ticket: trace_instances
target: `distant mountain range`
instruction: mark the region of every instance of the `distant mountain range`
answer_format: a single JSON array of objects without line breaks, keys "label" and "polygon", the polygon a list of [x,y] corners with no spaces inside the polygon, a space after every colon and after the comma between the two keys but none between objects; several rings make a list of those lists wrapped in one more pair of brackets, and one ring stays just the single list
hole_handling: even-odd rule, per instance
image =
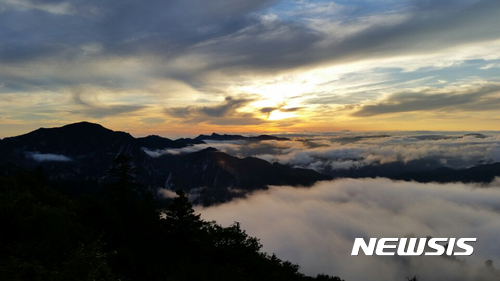
[{"label": "distant mountain range", "polygon": [[204,135],[202,134],[195,138],[195,140],[203,141],[207,140],[212,141],[238,141],[236,140],[253,141],[274,140],[283,141],[290,140],[287,138],[279,137],[267,135],[261,135],[257,136],[247,137],[240,135],[230,135],[226,134],[222,135],[214,133],[210,134],[212,135]]},{"label": "distant mountain range", "polygon": [[181,148],[198,144],[204,144],[205,142],[201,140],[197,139],[182,138],[175,140],[173,140],[155,135],[151,135],[146,137],[138,138],[139,141],[142,146],[151,150],[159,150],[169,148]]},{"label": "distant mountain range", "polygon": [[271,185],[309,186],[318,181],[342,177],[358,178],[373,177],[384,177],[400,180],[413,180],[421,182],[490,182],[496,176],[500,176],[500,163],[486,164],[466,169],[458,170],[442,167],[437,164],[415,162],[403,163],[398,162],[367,166],[354,169],[325,171],[324,175],[312,170],[294,168],[278,163],[270,163],[264,160],[252,157],[242,158],[235,157],[210,147],[196,152],[177,154],[164,154],[156,158],[149,156],[144,150],[157,150],[181,148],[209,142],[238,141],[258,142],[268,140],[284,141],[289,139],[266,135],[247,137],[239,135],[222,135],[214,133],[210,135],[200,135],[194,139],[184,138],[173,140],[154,135],[140,138],[136,138],[125,132],[112,131],[100,125],[87,122],[82,122],[55,128],[42,128],[26,134],[0,140],[0,174],[8,174],[24,169],[34,169],[41,166],[50,180],[75,186],[85,186],[85,182],[105,182],[109,178],[107,172],[113,164],[113,160],[120,154],[128,155],[139,172],[136,179],[140,183],[149,188],[181,189],[191,194],[199,203],[210,204],[227,201],[235,197],[243,196],[252,191],[266,188]]},{"label": "distant mountain range", "polygon": [[389,163],[369,165],[357,168],[333,170],[323,172],[335,178],[370,178],[383,177],[395,180],[414,181],[425,183],[431,182],[446,183],[452,182],[475,183],[490,183],[496,177],[500,177],[500,163],[496,163],[482,164],[463,169],[454,169],[447,167],[443,167],[442,164],[432,163],[432,161],[419,159],[421,160],[413,160],[406,163],[398,161]]},{"label": "distant mountain range", "polygon": [[159,150],[169,148],[181,148],[198,144],[205,144],[205,141],[243,141],[256,142],[266,140],[274,140],[281,141],[290,140],[287,138],[279,137],[267,135],[263,135],[247,137],[240,135],[231,135],[225,134],[221,135],[219,134],[213,133],[210,135],[204,135],[202,134],[197,137],[193,139],[187,138],[182,138],[173,140],[155,135],[146,136],[148,137],[137,138],[140,142],[142,146],[151,150]]}]

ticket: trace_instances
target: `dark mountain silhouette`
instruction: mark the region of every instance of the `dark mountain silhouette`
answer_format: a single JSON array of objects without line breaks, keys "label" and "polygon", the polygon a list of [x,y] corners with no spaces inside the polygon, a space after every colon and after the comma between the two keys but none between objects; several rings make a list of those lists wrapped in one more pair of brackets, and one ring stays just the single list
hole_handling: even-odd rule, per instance
[{"label": "dark mountain silhouette", "polygon": [[324,173],[330,175],[335,178],[343,177],[344,178],[367,178],[384,177],[396,180],[415,181],[424,183],[433,182],[445,183],[450,182],[477,183],[490,183],[496,177],[500,177],[500,163],[483,164],[469,168],[459,169],[454,169],[447,167],[443,167],[435,161],[422,159],[410,161],[408,163],[400,162],[395,162],[383,164],[377,164],[344,170],[335,170],[325,171]]},{"label": "dark mountain silhouette", "polygon": [[6,149],[15,149],[23,152],[28,151],[42,153],[62,154],[68,156],[75,157],[93,153],[104,150],[118,152],[120,149],[124,149],[123,145],[130,146],[134,146],[138,144],[137,140],[129,134],[124,132],[117,132],[107,129],[100,125],[87,122],[82,122],[55,128],[41,128],[29,133],[15,137],[5,138],[0,143],[3,152],[10,152]]},{"label": "dark mountain silhouette", "polygon": [[[487,136],[483,134],[477,133],[467,133],[469,134],[460,135],[456,136],[446,135],[426,134],[422,135],[411,136],[411,138],[422,140],[453,140],[462,139],[468,137],[472,137],[482,139],[486,138]],[[342,144],[354,143],[360,141],[368,139],[372,139],[387,138],[391,137],[391,135],[385,134],[378,135],[371,135],[355,136],[335,138],[331,139],[334,142],[338,142]]]},{"label": "dark mountain silhouette", "polygon": [[[100,125],[87,122],[82,122],[55,128],[41,128],[27,134],[15,137],[6,138],[0,141],[0,164],[8,165],[13,163],[24,168],[32,169],[38,166],[42,166],[52,180],[85,180],[98,181],[106,178],[106,173],[116,156],[120,154],[130,155],[134,159],[134,163],[141,171],[141,181],[152,180],[154,172],[159,172],[149,158],[142,150],[140,142],[128,133],[109,130]],[[66,157],[68,161],[51,161],[50,155],[56,155],[60,157]]]},{"label": "dark mountain silhouette", "polygon": [[183,144],[185,146],[189,146],[197,144],[204,144],[205,142],[201,140],[194,139],[188,138],[180,138],[175,140],[176,143]]},{"label": "dark mountain silhouette", "polygon": [[[6,138],[0,141],[0,164],[12,163],[28,169],[32,169],[40,165],[45,169],[51,179],[58,180],[66,179],[85,180],[98,180],[106,174],[102,172],[107,170],[115,157],[120,153],[134,155],[135,161],[145,163],[145,158],[136,139],[127,133],[113,131],[105,128],[100,125],[86,122],[81,122],[57,128],[42,128],[21,136]],[[42,161],[51,155],[57,155],[65,158],[69,161]]]},{"label": "dark mountain silhouette", "polygon": [[460,182],[469,183],[473,182],[480,183],[485,183],[493,181],[495,177],[500,177],[500,163],[493,163],[491,164],[485,164],[465,169],[459,169],[457,170],[446,167],[439,168],[431,171],[407,173],[394,177],[395,179],[410,180],[421,182],[438,182],[442,183],[451,182]]},{"label": "dark mountain silhouette", "polygon": [[210,134],[212,135],[204,135],[202,134],[195,138],[195,140],[202,140],[223,141],[232,141],[236,140],[253,141],[274,140],[282,141],[286,140],[290,140],[287,138],[285,138],[267,135],[262,135],[250,137],[246,137],[241,135],[230,135],[226,134],[222,135],[214,133]]},{"label": "dark mountain silhouette", "polygon": [[177,280],[181,281],[200,280],[210,281],[229,280],[268,280],[279,281],[320,280],[343,281],[338,277],[328,276],[321,274],[314,277],[307,276],[299,272],[299,265],[262,252],[262,245],[256,237],[249,236],[237,222],[227,227],[203,220],[195,211],[187,196],[181,191],[176,192],[178,196],[170,201],[168,205],[161,207],[154,201],[151,193],[137,193],[131,175],[135,172],[127,156],[121,155],[116,160],[113,169],[117,180],[98,187],[99,193],[73,198],[66,196],[64,190],[46,181],[43,171],[39,170],[8,176],[0,175],[0,257],[0,272],[1,280],[159,280]]},{"label": "dark mountain silhouette", "polygon": [[439,159],[417,159],[406,162],[402,161],[397,161],[385,163],[376,163],[356,168],[346,169],[335,169],[322,171],[326,174],[336,177],[363,178],[366,177],[380,177],[395,178],[404,174],[418,172],[426,173],[442,167],[444,166],[440,163]]},{"label": "dark mountain silhouette", "polygon": [[348,137],[338,138],[332,139],[332,141],[341,143],[342,144],[352,143],[368,139],[387,138],[391,136],[389,135],[370,135],[368,136],[360,136]]},{"label": "dark mountain silhouette", "polygon": [[142,146],[152,150],[168,148],[181,148],[185,146],[183,144],[179,144],[174,141],[170,139],[161,137],[156,135],[148,135],[150,136],[139,138],[137,138]]},{"label": "dark mountain silhouette", "polygon": [[173,140],[155,135],[151,135],[146,137],[138,138],[137,139],[143,147],[147,148],[151,150],[156,150],[170,148],[181,148],[189,146],[196,144],[202,144],[206,142],[199,140],[184,138]]},{"label": "dark mountain silhouette", "polygon": [[117,155],[125,154],[132,159],[132,164],[138,172],[135,180],[150,188],[166,187],[174,190],[180,189],[189,193],[192,198],[198,198],[200,203],[208,204],[226,201],[234,197],[242,196],[254,190],[266,188],[270,185],[308,186],[320,180],[342,177],[356,178],[377,177],[385,177],[398,180],[412,180],[422,182],[491,182],[496,176],[500,176],[500,163],[479,165],[471,168],[458,170],[443,167],[437,160],[416,160],[405,163],[399,161],[383,164],[377,163],[356,169],[340,170],[324,170],[322,175],[312,170],[292,168],[288,166],[276,163],[272,164],[261,159],[251,157],[243,158],[234,157],[211,148],[196,152],[176,155],[164,155],[157,158],[150,157],[143,149],[181,148],[186,146],[203,143],[203,139],[210,140],[242,140],[246,141],[273,140],[286,140],[271,136],[246,137],[237,135],[220,135],[215,133],[210,136],[202,135],[194,139],[184,139],[172,140],[157,136],[150,136],[136,139],[128,133],[109,130],[100,125],[87,122],[81,122],[57,128],[41,128],[27,134],[0,140],[0,174],[12,174],[26,169],[32,170],[41,165],[51,181],[72,181],[72,186],[84,189],[85,182],[105,182],[109,180],[108,171]]},{"label": "dark mountain silhouette", "polygon": [[221,200],[228,200],[235,196],[241,195],[256,189],[264,189],[269,185],[276,185],[309,186],[318,181],[331,179],[331,177],[320,174],[312,170],[292,168],[288,166],[277,163],[272,164],[262,159],[252,157],[242,158],[234,157],[213,148],[209,148],[193,153],[177,155],[164,155],[158,158],[163,170],[170,171],[165,186],[170,189],[179,189],[187,191],[191,190],[193,186],[206,188],[199,190],[205,204],[216,202]]},{"label": "dark mountain silhouette", "polygon": [[[157,136],[151,136],[136,139],[128,133],[112,131],[100,125],[87,122],[81,122],[57,128],[42,128],[21,136],[7,138],[0,141],[0,173],[9,173],[21,169],[33,169],[41,165],[51,181],[73,181],[82,186],[82,182],[106,182],[109,178],[108,171],[117,155],[125,154],[132,159],[132,165],[138,170],[137,181],[146,186],[155,188],[167,186],[173,189],[181,189],[188,192],[202,187],[206,190],[199,199],[200,202],[221,202],[257,189],[262,189],[270,185],[310,185],[316,181],[331,178],[311,170],[295,169],[279,164],[271,164],[261,159],[251,158],[240,159],[212,149],[179,155],[167,155],[154,159],[144,152],[144,146],[150,149],[177,148],[204,142],[198,139],[179,139],[175,141]],[[232,192],[239,189],[240,193]],[[208,196],[206,201],[202,196]]]}]

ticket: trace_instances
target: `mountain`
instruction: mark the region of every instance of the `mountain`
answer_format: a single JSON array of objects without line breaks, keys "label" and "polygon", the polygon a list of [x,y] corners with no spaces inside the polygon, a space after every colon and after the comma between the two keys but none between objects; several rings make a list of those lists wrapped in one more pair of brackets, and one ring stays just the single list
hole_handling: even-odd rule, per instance
[{"label": "mountain", "polygon": [[[202,187],[205,191],[198,195],[198,202],[206,204],[226,201],[257,189],[262,189],[270,185],[310,185],[317,181],[331,178],[310,170],[296,169],[280,164],[271,164],[263,160],[255,158],[240,159],[210,148],[202,151],[177,155],[169,155],[153,158],[144,152],[145,147],[150,149],[179,148],[204,142],[199,139],[184,139],[172,140],[156,136],[136,138],[125,132],[112,131],[100,125],[87,122],[81,122],[56,128],[42,128],[26,134],[0,140],[0,174],[12,173],[24,169],[34,169],[41,166],[50,180],[66,186],[82,188],[88,182],[95,186],[95,182],[103,183],[109,180],[108,170],[113,166],[113,162],[117,155],[125,154],[131,158],[131,163],[138,171],[136,181],[149,188],[167,187],[196,193]],[[267,139],[266,135],[260,138]]]},{"label": "mountain", "polygon": [[141,172],[140,180],[153,180],[152,174],[157,172],[153,164],[141,148],[141,143],[128,133],[110,130],[100,125],[87,122],[80,122],[56,128],[41,128],[30,133],[15,137],[6,138],[0,141],[0,164],[9,165],[14,164],[27,169],[32,169],[41,165],[52,180],[85,180],[98,181],[104,179],[115,158],[119,154],[129,155]]},{"label": "mountain", "polygon": [[137,139],[143,147],[147,148],[151,150],[157,150],[169,148],[181,148],[197,144],[202,144],[206,143],[200,140],[184,138],[173,140],[155,135],[151,135],[146,137],[138,138]]},{"label": "mountain", "polygon": [[164,155],[158,158],[163,170],[170,171],[165,187],[171,189],[181,189],[189,192],[193,186],[202,187],[195,196],[201,196],[203,203],[207,204],[229,200],[234,197],[258,189],[265,189],[269,185],[309,186],[320,180],[329,180],[331,177],[320,174],[312,170],[293,168],[277,163],[272,164],[262,159],[252,157],[242,158],[234,157],[210,147],[194,153],[175,155]]},{"label": "mountain", "polygon": [[168,148],[180,148],[185,147],[185,145],[179,144],[174,141],[170,139],[161,137],[156,135],[148,135],[150,136],[139,138],[137,138],[137,139],[143,147],[153,150]]},{"label": "mountain", "polygon": [[172,140],[157,136],[135,138],[128,133],[110,130],[100,125],[87,122],[81,122],[57,128],[42,128],[26,134],[0,140],[0,175],[11,174],[42,167],[48,179],[69,190],[85,190],[86,186],[106,183],[111,180],[107,172],[114,164],[114,160],[118,154],[125,154],[130,157],[131,163],[138,172],[134,180],[151,190],[163,188],[184,190],[199,203],[208,204],[223,202],[272,185],[308,186],[318,181],[342,177],[356,178],[375,177],[385,177],[397,180],[412,180],[422,182],[490,182],[496,177],[500,176],[500,163],[478,165],[467,169],[456,170],[444,167],[438,160],[416,160],[405,162],[399,161],[383,164],[377,163],[363,167],[344,170],[338,169],[326,170],[321,173],[311,170],[294,168],[277,163],[272,164],[264,160],[252,157],[238,158],[212,148],[190,153],[167,154],[154,158],[145,153],[144,148],[152,149],[177,148],[203,143],[203,139],[208,140],[242,140],[247,141],[270,140],[286,140],[271,136],[246,137],[237,135],[220,135],[215,133],[210,136],[202,135],[194,139],[184,139]]},{"label": "mountain", "polygon": [[285,141],[290,139],[286,138],[285,138],[267,135],[262,135],[250,137],[246,137],[241,135],[230,135],[226,134],[222,135],[214,133],[210,134],[212,135],[204,135],[202,134],[195,138],[195,140],[199,140],[204,141],[202,140],[219,141],[233,141],[237,140],[250,141],[276,140],[281,141]]},{"label": "mountain", "polygon": [[181,144],[185,146],[190,146],[198,144],[205,144],[205,142],[201,140],[188,138],[178,138],[180,139],[176,139],[175,142]]},{"label": "mountain", "polygon": [[410,161],[406,163],[399,161],[389,163],[368,165],[360,168],[342,169],[323,171],[326,174],[336,178],[367,178],[384,177],[396,180],[415,181],[424,183],[431,182],[438,182],[443,183],[452,182],[475,183],[490,183],[496,177],[500,177],[500,163],[483,164],[472,167],[461,169],[453,169],[448,167],[444,167],[436,160],[430,160],[421,159]]},{"label": "mountain", "polygon": [[458,182],[469,183],[473,182],[482,183],[487,183],[493,181],[495,177],[500,177],[500,163],[493,163],[491,164],[485,164],[464,169],[457,169],[457,170],[446,167],[439,168],[431,171],[422,172],[406,173],[393,178],[395,179],[412,180],[425,183],[428,182],[439,182],[443,183],[450,182]]},{"label": "mountain", "polygon": [[8,153],[7,149],[15,149],[19,151],[35,151],[39,153],[43,153],[62,154],[70,156],[78,156],[96,152],[97,151],[122,148],[122,145],[131,145],[138,142],[130,134],[122,132],[117,132],[107,129],[100,125],[87,122],[81,122],[57,128],[41,128],[29,133],[15,137],[5,138],[0,143],[4,153]]}]

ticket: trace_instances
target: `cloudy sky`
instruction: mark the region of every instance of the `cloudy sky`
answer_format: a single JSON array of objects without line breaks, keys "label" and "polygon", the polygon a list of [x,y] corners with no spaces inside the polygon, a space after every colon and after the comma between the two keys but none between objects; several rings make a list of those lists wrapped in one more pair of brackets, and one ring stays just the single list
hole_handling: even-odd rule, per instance
[{"label": "cloudy sky", "polygon": [[85,120],[100,123],[111,128],[128,131],[137,136],[154,133],[169,136],[176,136],[212,132],[278,132],[354,130],[494,130],[500,128],[500,19],[500,1],[496,0],[340,0],[336,1],[196,0],[140,0],[0,0],[0,137],[20,134],[42,126],[49,127]]}]

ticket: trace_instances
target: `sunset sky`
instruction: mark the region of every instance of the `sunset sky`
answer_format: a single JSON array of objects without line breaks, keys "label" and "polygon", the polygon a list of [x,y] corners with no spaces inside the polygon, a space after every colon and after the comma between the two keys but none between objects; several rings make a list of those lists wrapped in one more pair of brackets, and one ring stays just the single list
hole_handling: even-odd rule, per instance
[{"label": "sunset sky", "polygon": [[193,0],[143,0],[0,0],[0,138],[24,133],[42,127],[52,127],[85,120],[98,123],[115,130],[127,131],[136,136],[151,134],[177,136],[216,132],[279,132],[352,130],[357,131],[392,130],[499,130],[500,123],[500,0],[341,0],[337,1]]}]

